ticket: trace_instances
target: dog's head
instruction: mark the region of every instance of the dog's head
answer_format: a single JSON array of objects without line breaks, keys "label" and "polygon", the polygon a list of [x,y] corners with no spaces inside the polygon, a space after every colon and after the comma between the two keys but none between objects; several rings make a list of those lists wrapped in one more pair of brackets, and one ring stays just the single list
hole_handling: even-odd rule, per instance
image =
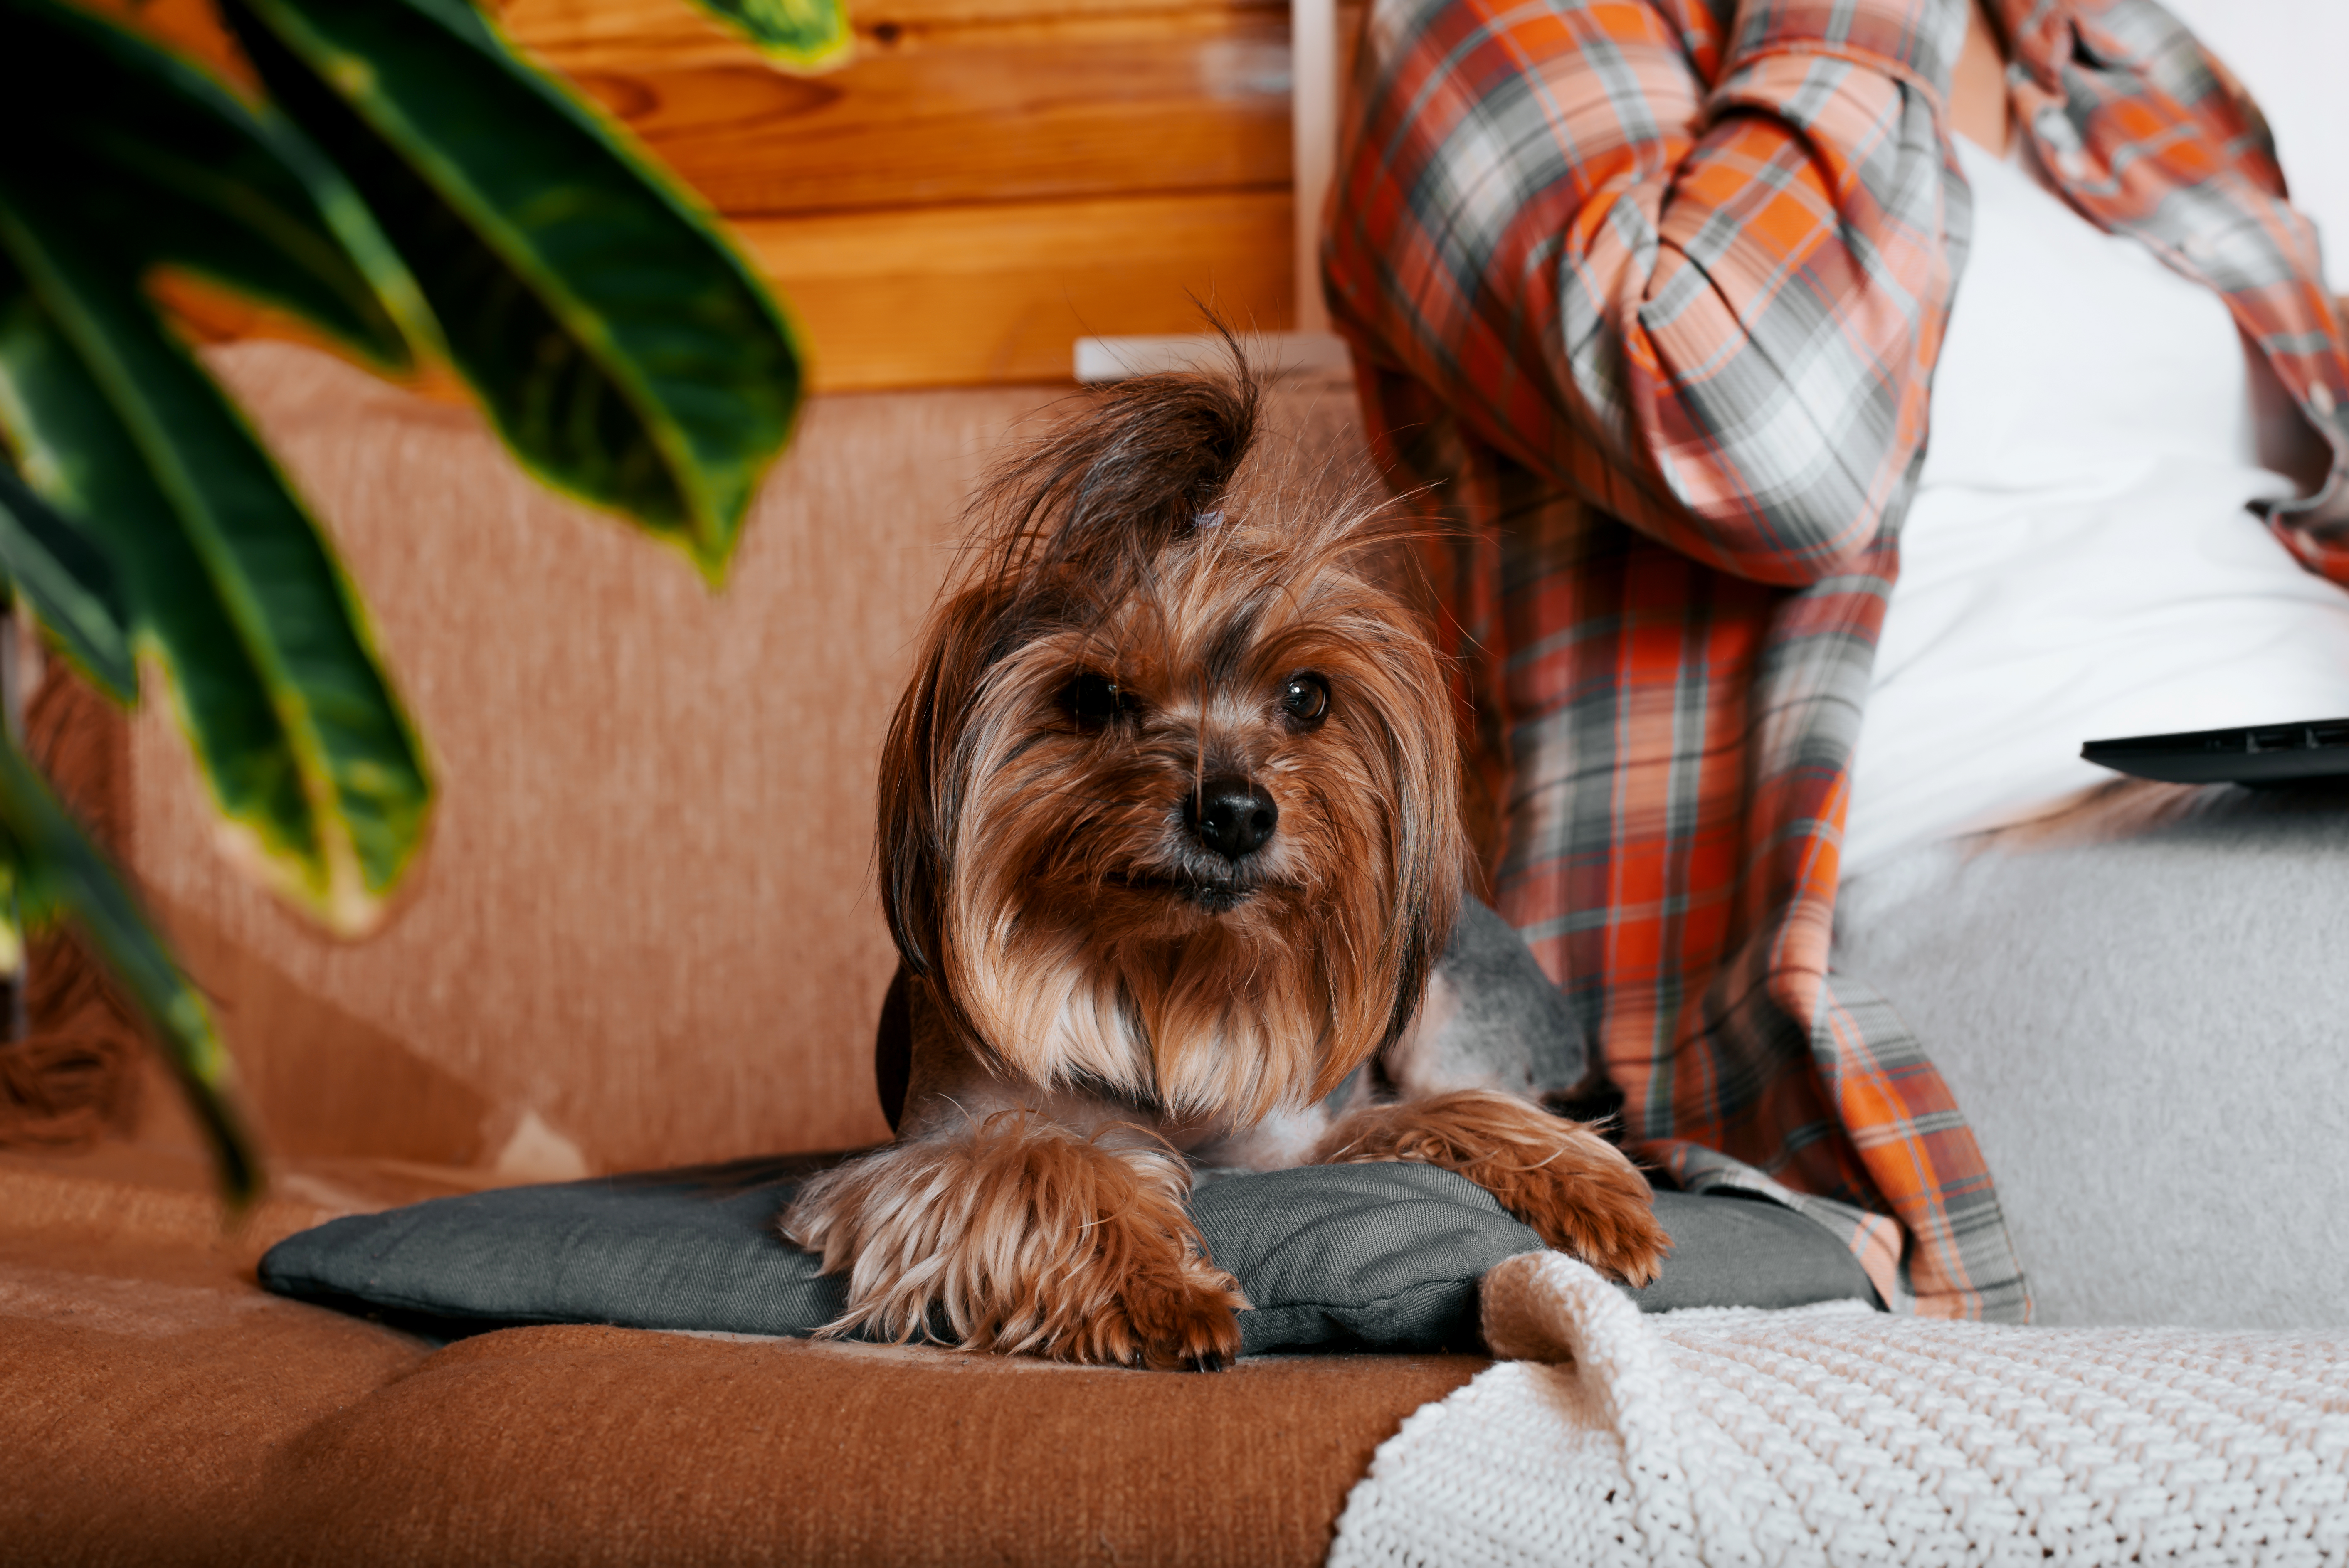
[{"label": "dog's head", "polygon": [[880,831],[885,904],[901,953],[971,1034],[1005,1064],[1040,1081],[1101,1088],[1180,1117],[1215,1115],[1245,1122],[1322,1092],[1408,1025],[1454,919],[1464,872],[1452,712],[1444,669],[1417,615],[1380,581],[1396,523],[1364,493],[1278,471],[1278,459],[1257,456],[1257,391],[1242,364],[1232,377],[1156,377],[1117,384],[993,476],[968,564],[936,612],[883,758]]}]

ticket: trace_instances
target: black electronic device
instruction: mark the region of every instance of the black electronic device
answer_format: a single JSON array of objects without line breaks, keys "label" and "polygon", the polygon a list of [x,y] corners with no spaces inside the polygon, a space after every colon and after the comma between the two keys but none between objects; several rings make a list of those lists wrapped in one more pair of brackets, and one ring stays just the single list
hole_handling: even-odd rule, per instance
[{"label": "black electronic device", "polygon": [[2081,747],[2083,758],[2135,777],[2185,784],[2236,783],[2250,786],[2278,786],[2332,779],[2349,779],[2349,717],[2088,741]]}]

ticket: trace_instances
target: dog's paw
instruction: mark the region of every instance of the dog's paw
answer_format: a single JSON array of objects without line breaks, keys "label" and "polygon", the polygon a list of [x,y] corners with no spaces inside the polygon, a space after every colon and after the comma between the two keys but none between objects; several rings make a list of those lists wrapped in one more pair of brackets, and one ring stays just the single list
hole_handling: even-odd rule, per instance
[{"label": "dog's paw", "polygon": [[1223,1371],[1239,1357],[1240,1335],[1237,1314],[1248,1305],[1230,1275],[1209,1266],[1184,1270],[1180,1278],[1128,1280],[1102,1319],[1069,1336],[1071,1348],[1092,1351],[1063,1357],[1170,1370]]},{"label": "dog's paw", "polygon": [[1507,1095],[1478,1088],[1355,1110],[1330,1130],[1316,1157],[1319,1162],[1414,1161],[1450,1168],[1493,1193],[1505,1208],[1533,1228],[1545,1243],[1636,1287],[1654,1281],[1671,1240],[1654,1216],[1652,1191],[1629,1158],[1592,1130]]},{"label": "dog's paw", "polygon": [[787,1239],[823,1253],[825,1273],[850,1276],[849,1308],[823,1335],[948,1341],[965,1347],[1088,1364],[1221,1369],[1239,1354],[1237,1312],[1248,1305],[1234,1280],[1203,1255],[1197,1233],[1182,1204],[1189,1179],[1178,1157],[1153,1149],[1112,1149],[1025,1112],[999,1114],[947,1140],[900,1143],[809,1181],[781,1222]]},{"label": "dog's paw", "polygon": [[1636,1287],[1654,1282],[1671,1242],[1654,1214],[1651,1189],[1626,1157],[1601,1138],[1584,1133],[1596,1150],[1579,1150],[1506,1192],[1496,1192],[1506,1206],[1535,1230],[1548,1247],[1572,1254],[1601,1273]]}]

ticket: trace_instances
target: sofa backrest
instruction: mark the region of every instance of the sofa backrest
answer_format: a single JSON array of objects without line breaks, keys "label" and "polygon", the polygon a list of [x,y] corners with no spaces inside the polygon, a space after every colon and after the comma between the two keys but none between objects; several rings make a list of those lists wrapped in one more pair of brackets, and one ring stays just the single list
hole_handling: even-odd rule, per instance
[{"label": "sofa backrest", "polygon": [[[895,961],[874,891],[874,761],[923,619],[954,553],[962,501],[1006,433],[1073,391],[1067,385],[833,396],[812,401],[795,444],[758,502],[725,588],[710,593],[681,556],[551,494],[517,472],[470,409],[415,398],[306,348],[254,342],[213,351],[213,366],[244,401],[336,541],[435,766],[440,796],[428,854],[378,934],[347,944],[318,932],[239,873],[221,842],[168,705],[153,688],[132,730],[133,866],[192,973],[215,999],[269,1144],[297,1159],[358,1157],[543,1176],[853,1145],[886,1135],[871,1079],[872,1024]],[[1274,402],[1292,438],[1339,451],[1350,443],[1351,390],[1330,382],[1288,387]]]}]

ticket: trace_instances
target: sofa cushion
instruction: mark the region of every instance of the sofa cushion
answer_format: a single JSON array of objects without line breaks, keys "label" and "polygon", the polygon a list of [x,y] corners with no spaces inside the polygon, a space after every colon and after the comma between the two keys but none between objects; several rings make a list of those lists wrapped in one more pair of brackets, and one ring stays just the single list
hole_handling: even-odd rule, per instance
[{"label": "sofa cushion", "polygon": [[742,1343],[581,1326],[519,1328],[462,1340],[355,1408],[322,1421],[271,1467],[276,1501],[252,1563],[419,1563],[836,1564],[1319,1564],[1339,1511],[1377,1448],[1415,1409],[1451,1392],[1489,1364],[1474,1357],[1326,1355],[1264,1357],[1214,1377],[1084,1367],[944,1350],[787,1340]]},{"label": "sofa cushion", "polygon": [[[845,1282],[818,1274],[816,1259],[777,1238],[773,1220],[816,1160],[792,1157],[563,1184],[499,1190],[337,1220],[283,1241],[261,1262],[261,1282],[280,1294],[373,1312],[445,1338],[512,1324],[581,1323],[792,1336],[805,1335],[842,1311]],[[1237,1275],[1254,1309],[1241,1315],[1244,1354],[1328,1343],[1426,1350],[1475,1344],[1475,1283],[1495,1262],[1540,1247],[1537,1235],[1457,1174],[1425,1165],[1398,1163],[1313,1167],[1203,1181],[1191,1204],[1212,1258]],[[1811,1221],[1764,1202],[1661,1192],[1658,1214],[1677,1244],[1659,1281],[1633,1295],[1651,1311],[1700,1305],[1784,1306],[1829,1299],[1871,1299],[1867,1280],[1850,1253]]]},{"label": "sofa cushion", "polygon": [[[1410,1412],[1464,1384],[1487,1363],[1467,1357],[1319,1355],[1257,1357],[1215,1377],[1085,1368],[926,1348],[719,1339],[591,1326],[518,1327],[435,1349],[390,1328],[262,1294],[204,1195],[26,1173],[0,1158],[0,1446],[10,1472],[0,1491],[0,1563],[99,1563],[174,1568],[333,1563],[340,1565],[586,1563],[720,1568],[738,1563],[1318,1564],[1349,1489]],[[277,1203],[247,1224],[274,1230],[290,1206]]]}]

